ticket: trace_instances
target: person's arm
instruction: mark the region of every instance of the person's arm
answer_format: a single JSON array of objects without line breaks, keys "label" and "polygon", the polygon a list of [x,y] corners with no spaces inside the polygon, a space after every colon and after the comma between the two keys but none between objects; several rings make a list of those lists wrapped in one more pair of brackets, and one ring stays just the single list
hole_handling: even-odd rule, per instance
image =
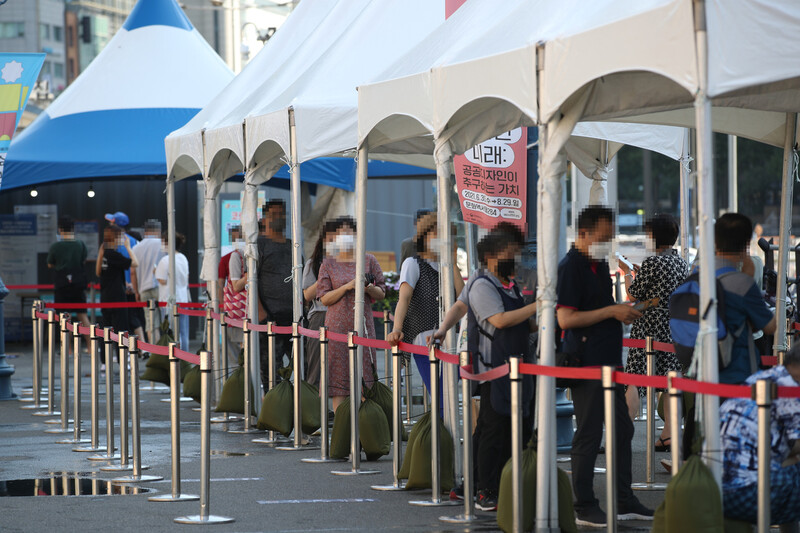
[{"label": "person's arm", "polygon": [[465,283],[460,270],[457,263],[457,254],[454,250],[454,252],[452,260],[453,264],[453,278],[454,282],[455,294],[456,298],[459,296],[465,285]]},{"label": "person's arm", "polygon": [[568,307],[561,307],[557,309],[557,317],[559,325],[563,330],[588,327],[595,324],[611,318],[618,320],[628,325],[643,314],[631,306],[623,304],[616,304],[589,311],[580,311],[576,309]]},{"label": "person's arm", "polygon": [[385,281],[382,270],[377,260],[374,256],[368,255],[368,270],[373,276],[374,280],[372,284],[366,286],[365,291],[366,295],[370,297],[374,301],[372,302],[383,300],[385,297]]},{"label": "person's arm", "polygon": [[316,298],[317,288],[317,282],[314,282],[313,284],[303,290],[304,299],[308,302],[312,302]]},{"label": "person's arm", "polygon": [[745,294],[744,307],[747,319],[751,325],[754,331],[762,330],[764,333],[769,335],[775,333],[777,326],[777,315],[771,312],[764,301],[761,292],[753,280],[749,289]]},{"label": "person's arm", "polygon": [[[130,245],[129,239],[126,237],[124,237],[124,245],[129,254],[131,261],[131,271],[133,276],[133,272],[136,267],[138,267],[138,262],[134,253]],[[133,277],[131,278],[133,281]]]},{"label": "person's arm", "polygon": [[395,317],[393,330],[386,339],[392,346],[396,346],[399,342],[403,341],[404,336],[402,330],[407,313],[411,298],[413,294],[413,289],[409,284],[404,282],[400,287],[398,300],[394,315]]},{"label": "person's arm", "polygon": [[[138,282],[137,269],[134,265],[130,270],[131,276],[131,284],[133,288],[133,292],[135,297],[135,301],[140,301],[140,298],[138,288]],[[131,250],[131,257],[133,261],[133,253]]]},{"label": "person's arm", "polygon": [[97,277],[101,277],[102,268],[103,256],[104,258],[105,245],[100,245],[99,249],[95,264],[95,273]]},{"label": "person's arm", "polygon": [[762,329],[765,334],[770,335],[774,334],[777,328],[777,316],[774,314],[772,318]]},{"label": "person's arm", "polygon": [[442,322],[437,330],[432,336],[428,338],[428,344],[435,342],[443,342],[448,331],[458,323],[468,311],[467,305],[459,299],[447,312]]},{"label": "person's arm", "polygon": [[365,293],[371,298],[375,301],[379,301],[384,299],[385,293],[383,289],[376,285],[372,284],[365,287]]},{"label": "person's arm", "polygon": [[335,304],[345,296],[347,292],[355,289],[355,278],[349,282],[336,289],[331,290],[320,297],[320,302],[327,307],[329,307]]},{"label": "person's arm", "polygon": [[521,308],[511,311],[506,311],[498,313],[488,317],[487,320],[491,325],[498,329],[503,329],[515,326],[527,320],[532,316],[536,314],[537,304],[534,302]]}]

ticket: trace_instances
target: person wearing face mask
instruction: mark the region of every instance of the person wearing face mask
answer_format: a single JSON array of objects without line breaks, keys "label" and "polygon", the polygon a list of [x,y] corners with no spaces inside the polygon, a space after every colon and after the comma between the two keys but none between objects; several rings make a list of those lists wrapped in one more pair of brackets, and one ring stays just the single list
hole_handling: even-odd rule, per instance
[{"label": "person wearing face mask", "polygon": [[[228,258],[223,278],[222,267],[220,274],[220,278],[224,284],[222,291],[221,305],[229,318],[241,320],[247,317],[247,275],[246,262],[244,258],[244,243],[241,236],[241,230],[239,226],[234,226],[231,230],[231,243],[232,251],[222,259]],[[243,340],[243,332],[240,328],[228,327],[228,356],[231,363],[237,364]]]},{"label": "person wearing face mask", "polygon": [[[125,272],[131,268],[136,268],[138,263],[129,241],[120,227],[110,223],[103,231],[103,242],[99,250],[95,265],[95,273],[100,279],[100,303],[127,302]],[[103,325],[113,327],[115,332],[131,331],[127,308],[103,309]],[[124,246],[128,254],[127,258],[117,250],[118,246]]]},{"label": "person wearing face mask", "polygon": [[[439,252],[439,244],[436,212],[429,212],[422,215],[417,221],[417,230],[414,240],[416,253],[402,263],[399,280],[400,286],[393,330],[386,340],[394,346],[401,342],[414,343],[419,334],[437,328],[439,321],[439,265],[437,261]],[[414,355],[421,377],[430,391],[429,363],[426,356]],[[457,266],[454,252],[452,260],[453,276],[456,295],[460,294],[465,283]],[[407,365],[410,353],[403,356]]]},{"label": "person wearing face mask", "polygon": [[[622,364],[622,325],[631,323],[643,314],[629,305],[615,303],[607,258],[614,233],[614,214],[609,208],[590,205],[579,214],[575,244],[559,264],[557,286],[557,323],[564,332],[560,352],[571,355],[581,366],[592,367],[609,365],[620,368]],[[571,449],[572,479],[577,524],[592,527],[606,527],[606,515],[595,496],[593,486],[595,462],[603,435],[604,405],[603,390],[599,380],[577,380],[571,388],[576,420],[576,428]],[[615,402],[616,422],[618,520],[652,520],[653,512],[640,503],[631,489],[631,443],[634,432],[633,422],[629,416],[622,385],[617,385]]]},{"label": "person wearing face mask", "polygon": [[[321,303],[317,293],[319,272],[326,254],[326,250],[334,251],[337,226],[337,220],[330,220],[325,223],[321,230],[311,258],[304,265],[302,286],[305,301],[310,305],[308,312],[309,329],[316,330],[325,325],[325,320],[327,312],[327,307]],[[305,380],[318,387],[320,376],[320,364],[319,355],[320,343],[319,339],[308,337],[306,341],[306,348],[305,355],[306,361]]]},{"label": "person wearing face mask", "polygon": [[[656,342],[673,343],[669,325],[669,300],[675,289],[683,283],[688,273],[688,264],[681,258],[673,247],[679,235],[679,228],[675,218],[668,214],[659,214],[646,221],[644,227],[648,256],[642,263],[641,267],[632,270],[622,261],[618,264],[625,274],[625,285],[628,295],[633,299],[644,303],[658,297],[658,303],[645,309],[642,316],[633,322],[630,339],[644,339],[648,336],[652,336]],[[682,367],[674,353],[658,351],[655,354],[655,375],[666,376],[669,371],[682,372]],[[644,348],[630,348],[625,372],[643,375],[647,374],[646,356]],[[626,397],[631,418],[635,418],[638,413],[642,397],[646,394],[646,389],[629,386],[626,393]],[[655,444],[656,451],[668,451],[670,443],[669,402],[664,402],[664,426],[658,439]]]},{"label": "person wearing face mask", "polygon": [[[185,235],[176,232],[175,278],[176,303],[187,303],[191,301],[189,289],[189,263],[184,254],[180,252],[185,241]],[[159,284],[159,300],[167,301],[169,297],[169,256],[165,255],[159,262],[155,271],[155,277]],[[179,348],[185,351],[189,351],[189,315],[179,315]],[[165,244],[168,238],[166,232],[162,236],[162,240]]]},{"label": "person wearing face mask", "polygon": [[[375,339],[374,322],[372,318],[372,304],[385,298],[385,285],[383,273],[376,258],[370,254],[366,254],[365,276],[367,280],[355,280],[355,235],[357,230],[355,221],[349,217],[342,217],[335,220],[330,227],[335,234],[333,240],[328,243],[326,251],[327,255],[320,266],[316,290],[316,295],[327,308],[325,324],[331,332],[346,334],[354,329],[355,291],[364,291],[364,321],[366,331],[358,334]],[[329,344],[329,393],[331,397],[334,411],[350,393],[350,376],[347,344],[334,342]],[[374,381],[375,348],[364,347],[362,361],[363,381],[370,389]]]},{"label": "person wearing face mask", "polygon": [[[524,237],[520,230],[512,224],[505,222],[499,224],[477,244],[477,252],[482,268],[472,274],[454,306],[448,312],[430,341],[443,341],[447,332],[466,314],[468,315],[468,348],[471,353],[474,371],[483,372],[506,363],[509,355],[522,355],[524,362],[531,362],[529,350],[529,333],[535,330],[536,302],[525,305],[520,289],[513,281],[517,264],[517,257],[524,243]],[[496,511],[501,471],[511,455],[510,381],[506,376],[496,380],[479,383],[480,407],[473,439],[476,451],[476,480],[477,496],[476,507],[485,511]],[[532,376],[523,376],[523,442],[527,442],[531,435],[534,391]]]},{"label": "person wearing face mask", "polygon": [[[259,323],[264,324],[272,320],[277,326],[290,326],[293,320],[293,299],[291,278],[292,274],[292,241],[286,238],[286,205],[283,200],[273,199],[266,203],[263,208],[264,218],[263,230],[257,241],[258,254],[257,267],[259,313]],[[284,366],[284,357],[291,358],[291,335],[276,335],[274,359],[276,371]],[[266,391],[269,385],[268,346],[268,337],[266,333],[260,333],[260,352],[262,385]],[[276,381],[281,378],[276,374]]]},{"label": "person wearing face mask", "polygon": [[[134,288],[136,301],[146,302],[158,299],[158,284],[154,276],[155,268],[159,261],[165,254],[162,249],[161,236],[161,224],[159,220],[153,219],[147,219],[144,226],[144,238],[131,248],[136,255],[139,263],[135,277],[137,284]],[[155,332],[156,338],[148,340],[153,344],[158,340],[159,332],[157,325],[151,324],[150,312],[144,314],[146,333],[149,337],[151,330]]]}]

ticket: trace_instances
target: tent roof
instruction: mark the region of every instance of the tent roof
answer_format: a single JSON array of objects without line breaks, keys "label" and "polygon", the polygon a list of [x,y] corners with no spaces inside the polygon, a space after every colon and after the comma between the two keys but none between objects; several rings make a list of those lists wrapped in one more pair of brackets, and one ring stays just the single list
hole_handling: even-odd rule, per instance
[{"label": "tent roof", "polygon": [[[400,54],[431,30],[444,18],[444,3],[427,0],[410,0],[402,2],[385,2],[381,0],[307,0],[300,4],[268,44],[233,82],[187,125],[167,138],[168,161],[172,162],[171,173],[177,180],[195,172],[203,158],[203,139],[205,143],[205,176],[217,181],[225,179],[248,168],[256,170],[253,180],[262,181],[283,164],[289,152],[289,109],[294,110],[298,140],[298,157],[301,162],[328,155],[346,155],[357,146],[357,85],[373,76],[387,60]],[[408,173],[414,174],[427,171],[409,169]]]},{"label": "tent roof", "polygon": [[174,0],[139,0],[123,26],[89,66],[38,118],[11,143],[6,162],[2,190],[60,180],[127,176],[162,175],[166,172],[163,139],[167,133],[184,124],[218,92],[234,75],[192,25]]}]

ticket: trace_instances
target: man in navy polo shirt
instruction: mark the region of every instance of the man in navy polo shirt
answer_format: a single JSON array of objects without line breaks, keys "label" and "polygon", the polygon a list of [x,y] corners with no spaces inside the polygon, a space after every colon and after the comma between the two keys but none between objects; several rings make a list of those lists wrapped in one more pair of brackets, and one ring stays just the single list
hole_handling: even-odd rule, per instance
[{"label": "man in navy polo shirt", "polygon": [[[581,212],[577,220],[578,232],[574,245],[559,265],[557,288],[557,314],[559,326],[564,330],[561,351],[578,359],[582,367],[610,366],[622,367],[622,324],[629,324],[642,314],[628,305],[615,304],[612,294],[612,284],[607,260],[614,231],[614,213],[606,207],[590,206]],[[571,387],[577,426],[572,445],[572,478],[578,526],[606,527],[606,516],[595,496],[593,488],[594,467],[603,434],[604,406],[603,390],[600,381],[582,380]],[[618,520],[651,520],[654,512],[642,505],[631,490],[631,444],[634,428],[626,407],[623,387],[617,384],[615,405],[616,421]]]}]

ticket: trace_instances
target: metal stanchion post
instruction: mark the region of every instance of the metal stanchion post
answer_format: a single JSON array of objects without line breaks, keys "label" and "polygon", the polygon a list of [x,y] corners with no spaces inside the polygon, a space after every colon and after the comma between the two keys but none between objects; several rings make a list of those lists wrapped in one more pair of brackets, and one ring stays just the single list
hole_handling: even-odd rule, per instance
[{"label": "metal stanchion post", "polygon": [[89,443],[90,439],[81,439],[80,435],[83,431],[81,417],[81,398],[82,394],[81,381],[81,367],[80,344],[81,337],[78,324],[74,324],[74,332],[72,337],[73,343],[73,378],[74,382],[73,401],[73,437],[70,439],[64,439],[57,441],[57,443],[70,444],[80,444]]},{"label": "metal stanchion post", "polygon": [[668,382],[668,390],[670,406],[670,437],[671,441],[670,450],[672,465],[672,469],[671,473],[673,477],[677,474],[680,467],[682,454],[681,453],[681,418],[682,405],[681,407],[682,392],[673,386],[673,380],[679,376],[679,373],[675,371],[670,371],[667,376]]},{"label": "metal stanchion post", "polygon": [[606,480],[607,532],[616,533],[617,529],[617,475],[615,451],[616,445],[616,422],[615,418],[616,386],[614,379],[614,367],[605,365],[602,369],[602,386],[604,390],[605,428]]},{"label": "metal stanchion post", "polygon": [[[653,387],[647,387],[646,394],[647,415],[646,442],[646,481],[643,483],[633,483],[631,486],[633,490],[642,490],[646,491],[655,490],[666,490],[666,483],[655,483],[655,448],[656,416],[655,391]],[[653,336],[647,336],[645,351],[647,376],[653,376],[655,373],[655,364],[656,353],[653,347]]]},{"label": "metal stanchion post", "polygon": [[103,332],[104,356],[106,368],[105,378],[106,418],[106,453],[88,457],[89,460],[93,460],[102,461],[120,459],[120,455],[115,453],[114,436],[114,414],[113,373],[113,342],[110,336],[112,328],[104,327]]},{"label": "metal stanchion post", "polygon": [[148,501],[159,502],[193,501],[199,499],[199,496],[190,494],[181,494],[180,452],[180,361],[175,355],[176,343],[169,343],[170,381],[170,390],[171,456],[172,477],[171,482],[171,494],[167,494],[149,497]]},{"label": "metal stanchion post", "polygon": [[[23,409],[41,409],[47,407],[41,403],[41,394],[42,390],[41,383],[42,359],[42,348],[40,332],[42,327],[42,320],[39,319],[38,314],[41,308],[41,300],[36,300],[31,307],[32,329],[33,353],[32,398],[29,400],[33,403],[20,407]],[[20,401],[28,401],[24,398]]]},{"label": "metal stanchion post", "polygon": [[281,446],[275,448],[284,451],[309,450],[317,449],[315,446],[303,445],[302,420],[302,404],[301,400],[302,380],[302,365],[301,356],[302,352],[301,339],[299,332],[299,322],[293,322],[292,327],[292,350],[293,372],[293,395],[294,411],[293,415],[294,421],[294,434],[292,446]]},{"label": "metal stanchion post", "polygon": [[329,439],[328,416],[328,345],[327,333],[328,328],[324,326],[319,329],[320,337],[319,336],[320,351],[320,385],[319,390],[320,400],[321,440],[320,447],[321,453],[320,458],[304,458],[300,460],[303,462],[314,463],[341,462],[341,459],[334,459],[329,456]]},{"label": "metal stanchion post", "polygon": [[131,475],[117,478],[112,481],[122,483],[130,483],[162,480],[164,476],[150,475],[142,475],[141,471],[150,467],[142,464],[140,411],[139,390],[138,356],[139,356],[138,341],[136,335],[129,337],[130,382],[131,380],[131,408],[132,430],[133,464],[133,469]]},{"label": "metal stanchion post", "polygon": [[409,501],[410,505],[427,507],[432,506],[440,506],[459,505],[458,501],[444,500],[441,497],[440,445],[439,388],[439,361],[436,356],[437,344],[432,344],[429,349],[431,408],[430,414],[431,418],[431,473],[432,495],[431,500],[415,500]]},{"label": "metal stanchion post", "polygon": [[209,494],[210,488],[210,396],[211,388],[210,377],[212,364],[210,351],[205,350],[200,353],[201,391],[201,471],[200,476],[201,480],[200,491],[200,514],[178,517],[174,521],[178,523],[191,524],[228,523],[235,521],[231,518],[219,516],[209,514],[210,508]]},{"label": "metal stanchion post", "polygon": [[[439,519],[448,523],[471,523],[485,520],[485,518],[476,516],[474,510],[473,487],[473,461],[472,438],[472,411],[470,403],[471,393],[471,381],[462,378],[462,402],[463,464],[463,479],[464,513],[456,516],[444,516]],[[469,351],[461,351],[460,356],[460,367],[471,367],[470,355]]]},{"label": "metal stanchion post", "polygon": [[90,345],[89,345],[91,372],[90,370],[91,386],[91,442],[90,446],[78,447],[73,449],[73,451],[80,452],[100,452],[106,449],[99,444],[99,416],[98,405],[99,401],[98,380],[99,367],[97,359],[98,343],[100,338],[97,334],[97,327],[90,324],[89,329]]},{"label": "metal stanchion post", "polygon": [[402,421],[400,409],[401,399],[401,378],[400,374],[401,354],[398,346],[391,347],[392,359],[393,398],[392,407],[392,418],[391,423],[393,439],[392,452],[392,459],[393,481],[391,485],[374,485],[370,488],[380,491],[392,491],[405,490],[404,483],[397,477],[401,466],[402,440]]},{"label": "metal stanchion post", "polygon": [[35,412],[33,416],[56,416],[61,414],[54,410],[55,398],[54,399],[55,391],[55,367],[54,360],[56,329],[56,325],[55,314],[53,310],[48,310],[48,316],[47,320],[48,328],[48,371],[47,410]]},{"label": "metal stanchion post", "polygon": [[117,465],[111,465],[99,468],[100,470],[107,471],[125,471],[132,470],[133,466],[129,462],[129,450],[128,446],[129,442],[128,409],[128,380],[127,376],[128,360],[127,345],[125,341],[128,332],[119,332],[117,345],[119,362],[120,394],[120,442],[119,451],[120,463]]},{"label": "metal stanchion post", "polygon": [[63,313],[60,317],[61,342],[60,353],[60,375],[59,379],[60,385],[60,419],[54,420],[49,420],[44,423],[51,424],[60,424],[59,428],[45,430],[46,433],[62,434],[72,432],[68,425],[72,420],[69,419],[69,406],[68,402],[69,396],[69,372],[68,368],[69,346],[69,332],[67,328],[67,323],[69,315]]},{"label": "metal stanchion post", "polygon": [[[384,340],[388,339],[390,332],[390,310],[384,310],[383,315],[384,336]],[[388,384],[389,374],[390,349],[384,349],[384,374],[386,379],[386,383]]]},{"label": "metal stanchion post", "polygon": [[250,358],[250,347],[252,331],[249,326],[250,322],[248,318],[243,318],[243,339],[244,361],[243,374],[244,382],[243,401],[244,405],[243,410],[243,426],[241,430],[230,430],[229,433],[240,434],[247,434],[252,432],[251,421],[252,404],[253,400],[252,395],[252,384]]},{"label": "metal stanchion post", "polygon": [[[268,376],[268,380],[269,390],[275,387],[276,383],[275,368],[275,334],[273,329],[275,325],[272,321],[267,323],[267,334]],[[278,436],[273,430],[269,430],[266,437],[253,439],[252,442],[256,443],[273,445],[278,443],[289,442],[287,439]]]},{"label": "metal stanchion post", "polygon": [[357,334],[354,330],[348,333],[349,368],[350,374],[351,428],[351,458],[352,466],[351,470],[341,471],[332,471],[332,474],[345,476],[352,475],[361,475],[376,474],[380,472],[376,470],[361,470],[360,463],[361,456],[358,423],[358,412],[361,402],[361,382],[358,362],[358,348],[354,340]]},{"label": "metal stanchion post", "polygon": [[770,469],[771,455],[771,441],[770,420],[772,400],[774,396],[773,382],[761,379],[754,384],[753,393],[758,409],[758,444],[757,448],[758,464],[758,510],[757,525],[759,533],[769,533],[771,524]]},{"label": "metal stanchion post", "polygon": [[511,437],[512,459],[512,512],[513,516],[512,529],[513,533],[520,533],[524,530],[523,519],[523,494],[522,471],[522,450],[523,444],[522,439],[522,388],[520,371],[519,367],[520,359],[518,355],[509,356],[510,370],[511,406]]},{"label": "metal stanchion post", "polygon": [[[89,284],[90,289],[89,296],[89,301],[95,304],[96,294],[95,284]],[[89,310],[89,316],[91,324],[96,324],[96,310],[97,309],[93,308]]]}]

